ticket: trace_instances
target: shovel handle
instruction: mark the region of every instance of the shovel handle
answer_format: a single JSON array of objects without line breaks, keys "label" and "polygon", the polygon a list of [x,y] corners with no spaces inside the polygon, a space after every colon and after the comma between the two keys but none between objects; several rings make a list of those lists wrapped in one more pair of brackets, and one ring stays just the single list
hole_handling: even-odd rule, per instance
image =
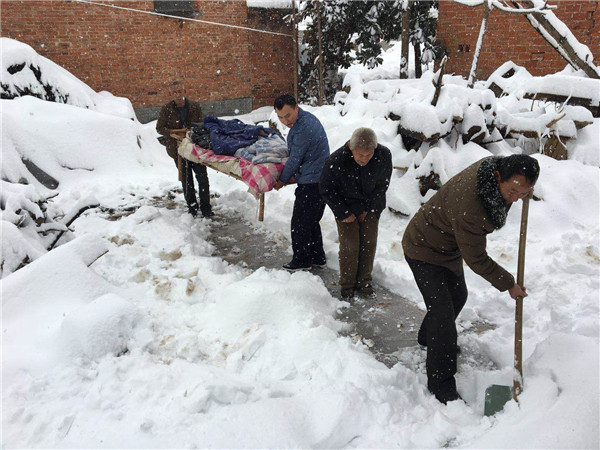
[{"label": "shovel handle", "polygon": [[[512,394],[515,401],[518,401],[518,397],[522,391],[522,381],[523,377],[522,364],[522,333],[523,311],[523,297],[517,297],[516,301],[515,316],[515,355],[514,366],[515,370],[514,374]],[[524,286],[524,275],[525,257],[527,230],[529,203],[529,196],[523,199],[519,245],[517,279],[517,283],[522,289]]]}]

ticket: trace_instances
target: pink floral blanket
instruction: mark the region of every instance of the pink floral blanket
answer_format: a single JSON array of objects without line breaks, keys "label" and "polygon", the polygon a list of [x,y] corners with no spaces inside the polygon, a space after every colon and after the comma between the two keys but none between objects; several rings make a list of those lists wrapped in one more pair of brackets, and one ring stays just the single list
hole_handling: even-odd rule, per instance
[{"label": "pink floral blanket", "polygon": [[[250,192],[257,198],[259,194],[272,190],[284,167],[284,163],[268,163],[254,164],[246,159],[223,155],[216,155],[210,150],[204,149],[190,142],[192,146],[184,157],[195,162],[200,162],[212,166],[216,169],[228,173],[230,172],[241,177],[248,186]],[[221,169],[226,167],[226,171]]]}]

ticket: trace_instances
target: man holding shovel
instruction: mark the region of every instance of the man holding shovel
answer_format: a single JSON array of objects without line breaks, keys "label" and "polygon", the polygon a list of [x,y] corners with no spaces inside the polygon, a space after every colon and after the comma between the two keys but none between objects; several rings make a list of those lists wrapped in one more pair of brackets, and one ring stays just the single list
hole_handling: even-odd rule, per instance
[{"label": "man holding shovel", "polygon": [[476,273],[484,278],[500,291],[508,291],[513,299],[527,296],[524,288],[516,283],[513,276],[489,257],[486,251],[486,235],[504,226],[508,211],[512,203],[531,194],[539,175],[539,164],[535,159],[525,155],[512,155],[507,157],[488,157],[473,164],[452,178],[427,202],[418,211],[407,226],[402,242],[405,256],[427,307],[427,312],[418,334],[418,343],[427,347],[426,367],[428,379],[428,389],[442,403],[460,399],[454,377],[457,367],[457,335],[455,320],[466,302],[468,293],[463,272],[463,261]]}]

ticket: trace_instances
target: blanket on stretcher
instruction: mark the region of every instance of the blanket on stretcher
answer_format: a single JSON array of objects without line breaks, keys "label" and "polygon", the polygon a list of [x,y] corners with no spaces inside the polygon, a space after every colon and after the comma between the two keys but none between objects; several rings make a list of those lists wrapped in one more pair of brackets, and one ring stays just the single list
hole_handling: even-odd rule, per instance
[{"label": "blanket on stretcher", "polygon": [[203,149],[186,137],[179,145],[178,151],[181,156],[193,162],[201,163],[224,173],[233,175],[241,179],[247,184],[249,192],[257,197],[262,193],[272,190],[281,173],[285,164],[285,160],[281,163],[272,163],[254,164],[246,159],[223,155],[217,155],[212,150]]}]

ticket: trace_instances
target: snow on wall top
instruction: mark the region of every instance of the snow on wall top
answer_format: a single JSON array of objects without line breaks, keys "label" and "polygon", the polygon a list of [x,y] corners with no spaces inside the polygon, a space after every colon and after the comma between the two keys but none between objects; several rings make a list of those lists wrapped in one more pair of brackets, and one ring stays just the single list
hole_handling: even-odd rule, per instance
[{"label": "snow on wall top", "polygon": [[247,7],[252,8],[270,8],[287,9],[291,9],[292,5],[292,0],[246,0]]}]

